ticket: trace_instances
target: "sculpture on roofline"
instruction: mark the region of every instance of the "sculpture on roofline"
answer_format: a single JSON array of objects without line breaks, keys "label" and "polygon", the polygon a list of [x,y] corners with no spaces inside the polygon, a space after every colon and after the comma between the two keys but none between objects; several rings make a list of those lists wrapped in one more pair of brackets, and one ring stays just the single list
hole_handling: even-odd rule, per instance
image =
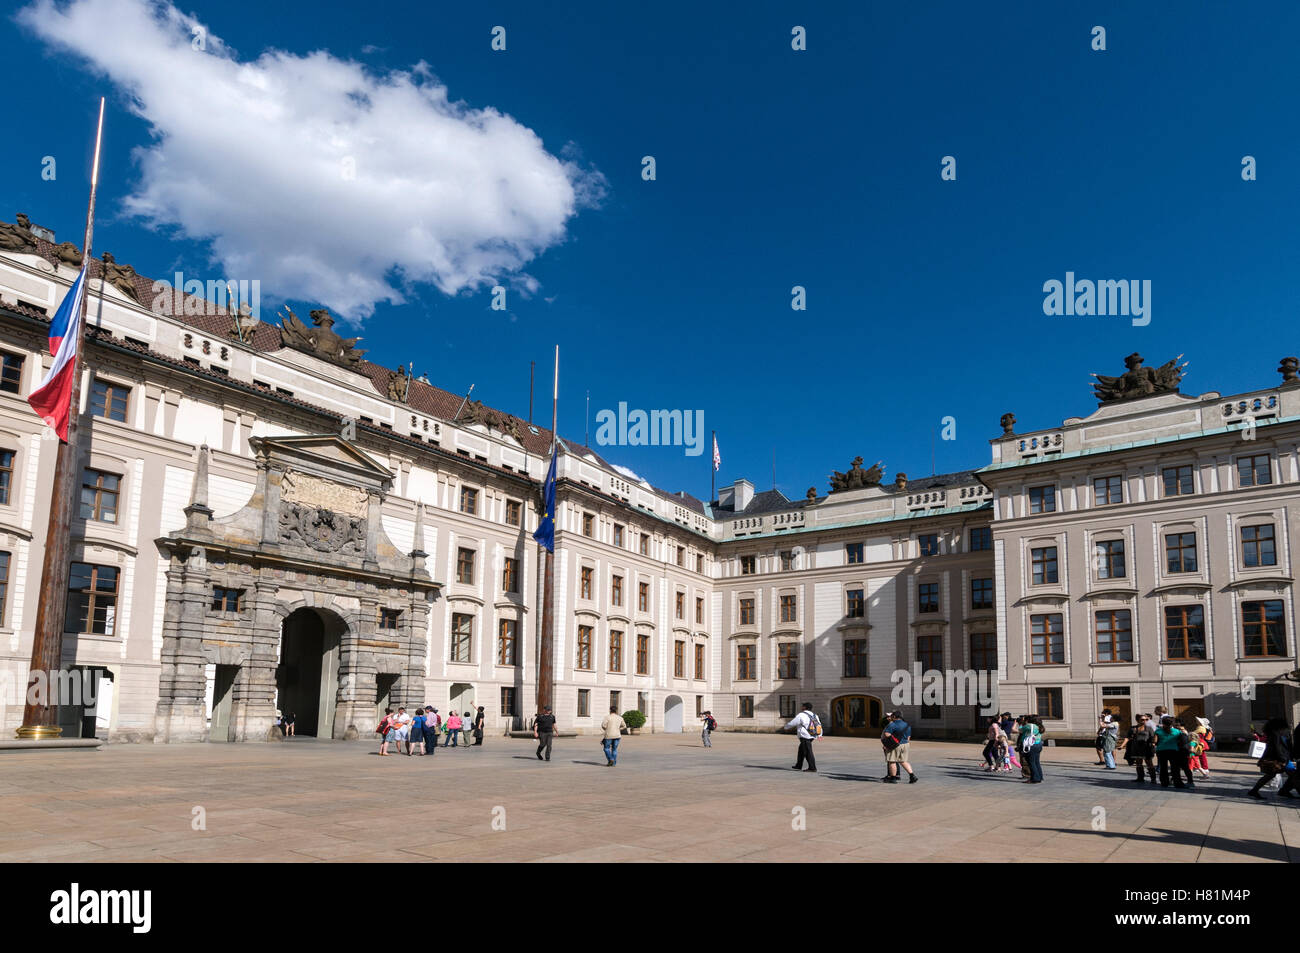
[{"label": "sculpture on roofline", "polygon": [[1178,392],[1183,372],[1188,363],[1178,365],[1181,355],[1155,369],[1143,366],[1144,357],[1135,352],[1125,358],[1126,372],[1118,378],[1095,374],[1094,393],[1100,404],[1137,399],[1153,395]]},{"label": "sculpture on roofline", "polygon": [[139,301],[135,280],[137,273],[131,265],[118,265],[110,252],[104,252],[102,259],[102,280],[133,300]]},{"label": "sculpture on roofline", "polygon": [[831,492],[864,488],[879,485],[883,474],[882,465],[879,461],[869,469],[862,469],[863,458],[859,456],[853,460],[850,470],[846,472],[834,471],[831,480]]},{"label": "sculpture on roofline", "polygon": [[287,315],[281,314],[282,341],[284,345],[345,367],[354,367],[366,351],[355,347],[359,337],[345,339],[333,331],[334,319],[327,309],[317,309],[309,312],[313,327],[303,323],[290,308],[286,308]]}]

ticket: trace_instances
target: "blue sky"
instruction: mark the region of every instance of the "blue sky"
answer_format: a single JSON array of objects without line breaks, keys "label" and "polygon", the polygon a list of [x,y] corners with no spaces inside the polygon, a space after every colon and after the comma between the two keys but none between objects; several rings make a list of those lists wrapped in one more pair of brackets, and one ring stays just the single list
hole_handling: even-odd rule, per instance
[{"label": "blue sky", "polygon": [[[1295,4],[1190,5],[1184,10],[1126,3],[820,4],[809,14],[780,3],[596,5],[561,14],[532,4],[195,3],[182,5],[246,62],[273,48],[299,57],[320,49],[380,76],[424,62],[452,100],[505,113],[602,188],[499,276],[509,288],[509,311],[491,311],[489,288],[471,283],[455,293],[390,273],[405,302],[377,301],[360,331],[373,359],[391,366],[411,361],[436,384],[525,416],[530,359],[538,361],[537,419],[546,420],[551,347],[561,345],[560,432],[581,440],[589,390],[593,441],[600,408],[701,409],[723,450],[719,486],[743,475],[767,489],[775,450],[777,486],[795,498],[858,455],[919,477],[943,471],[984,464],[1002,412],[1013,410],[1026,430],[1094,410],[1089,373],[1120,374],[1124,355],[1139,350],[1153,366],[1182,353],[1191,363],[1183,390],[1235,392],[1276,383],[1276,359],[1300,350],[1294,327],[1300,149],[1294,117],[1300,65],[1291,48],[1300,18]],[[150,275],[221,275],[210,244],[134,217],[126,200],[146,185],[140,149],[171,130],[134,109],[119,66],[90,69],[83,59],[9,18],[0,23],[6,88],[36,92],[7,98],[10,143],[0,156],[5,221],[19,211],[79,243],[95,104],[101,91],[109,98],[96,247]],[[1151,324],[1135,328],[1126,317],[1045,317],[1042,283],[1070,271],[1082,278],[1151,280]],[[709,459],[662,447],[598,449],[658,485],[708,495]],[[333,214],[325,201],[285,227],[331,230],[343,247],[364,216]],[[230,153],[256,153],[272,131],[254,125],[227,130]],[[242,187],[217,194],[239,222]],[[300,316],[317,303],[300,286],[289,297]],[[791,286],[807,288],[808,311],[791,311]],[[940,158],[956,157],[957,181],[940,181]],[[1241,180],[1242,156],[1257,157],[1258,181]],[[55,182],[39,176],[44,155],[60,160]],[[656,157],[657,181],[641,180],[641,156]],[[489,49],[494,25],[507,28],[506,52]],[[790,49],[794,25],[807,27],[807,51]],[[1092,26],[1106,27],[1106,52],[1091,50]],[[947,415],[956,418],[956,441],[937,439]],[[274,312],[280,292],[267,281],[262,292]]]}]

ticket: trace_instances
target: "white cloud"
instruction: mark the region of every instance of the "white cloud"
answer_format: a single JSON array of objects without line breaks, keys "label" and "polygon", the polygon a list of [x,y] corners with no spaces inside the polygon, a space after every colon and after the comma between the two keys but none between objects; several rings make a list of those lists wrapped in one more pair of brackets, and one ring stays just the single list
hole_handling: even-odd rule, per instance
[{"label": "white cloud", "polygon": [[[153,227],[175,226],[184,237],[209,241],[226,278],[260,279],[266,296],[325,303],[347,319],[365,318],[379,301],[402,302],[402,288],[429,282],[448,295],[505,281],[532,292],[538,284],[521,269],[546,249],[564,240],[568,218],[603,195],[604,176],[583,167],[570,150],[553,156],[533,131],[492,107],[479,109],[451,100],[426,63],[381,75],[323,50],[301,55],[272,48],[247,62],[198,21],[167,3],[144,0],[37,0],[19,12],[18,21],[50,46],[76,54],[125,93],[132,110],[150,124],[155,141],[135,150],[142,178],[125,207]],[[206,50],[193,50],[194,28],[203,28]]]}]

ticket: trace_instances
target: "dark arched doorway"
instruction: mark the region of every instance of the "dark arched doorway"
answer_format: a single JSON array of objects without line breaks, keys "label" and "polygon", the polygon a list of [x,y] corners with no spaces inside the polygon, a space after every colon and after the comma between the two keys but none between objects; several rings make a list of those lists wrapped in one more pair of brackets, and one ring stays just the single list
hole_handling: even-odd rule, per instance
[{"label": "dark arched doorway", "polygon": [[328,738],[332,736],[338,688],[339,651],[343,622],[336,616],[323,614],[317,609],[303,608],[293,612],[284,620],[280,648],[280,662],[276,672],[277,694],[276,706],[285,716],[294,715],[295,734]]},{"label": "dark arched doorway", "polygon": [[881,700],[873,696],[859,694],[836,697],[831,703],[831,735],[872,736],[879,735],[883,726],[883,706]]}]

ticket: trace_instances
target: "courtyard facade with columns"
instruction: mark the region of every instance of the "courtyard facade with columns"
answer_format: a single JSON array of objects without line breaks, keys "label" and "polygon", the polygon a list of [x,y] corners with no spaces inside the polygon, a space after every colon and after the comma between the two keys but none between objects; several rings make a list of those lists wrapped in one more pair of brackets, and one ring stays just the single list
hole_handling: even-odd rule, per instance
[{"label": "courtyard facade with columns", "polygon": [[[649,732],[695,731],[706,709],[728,730],[772,731],[811,701],[831,733],[877,735],[883,711],[901,706],[919,736],[970,736],[982,726],[977,700],[894,695],[901,671],[991,673],[995,708],[1039,712],[1056,737],[1090,737],[1099,710],[1148,711],[1157,705],[1210,717],[1223,735],[1296,710],[1296,618],[1292,594],[1300,480],[1300,391],[1293,363],[1246,395],[1185,394],[1166,377],[1150,380],[1139,360],[1083,416],[1024,433],[1006,416],[986,458],[959,472],[915,478],[858,459],[798,500],[738,479],[709,501],[656,488],[596,450],[560,438],[555,565],[555,699],[561,730],[594,733],[608,708],[643,710]],[[93,699],[61,708],[63,733],[126,742],[274,740],[276,711],[294,711],[300,733],[336,738],[371,737],[384,707],[485,708],[488,734],[528,728],[535,709],[543,561],[533,537],[552,438],[547,429],[366,360],[325,311],[268,324],[187,295],[155,296],[153,282],[128,267],[93,262],[82,396],[80,509],[75,520],[63,663],[96,687]],[[60,247],[34,235],[28,248],[0,251],[0,681],[0,728],[13,732],[21,720],[56,444],[24,400],[49,365],[47,322],[76,274]]]}]

